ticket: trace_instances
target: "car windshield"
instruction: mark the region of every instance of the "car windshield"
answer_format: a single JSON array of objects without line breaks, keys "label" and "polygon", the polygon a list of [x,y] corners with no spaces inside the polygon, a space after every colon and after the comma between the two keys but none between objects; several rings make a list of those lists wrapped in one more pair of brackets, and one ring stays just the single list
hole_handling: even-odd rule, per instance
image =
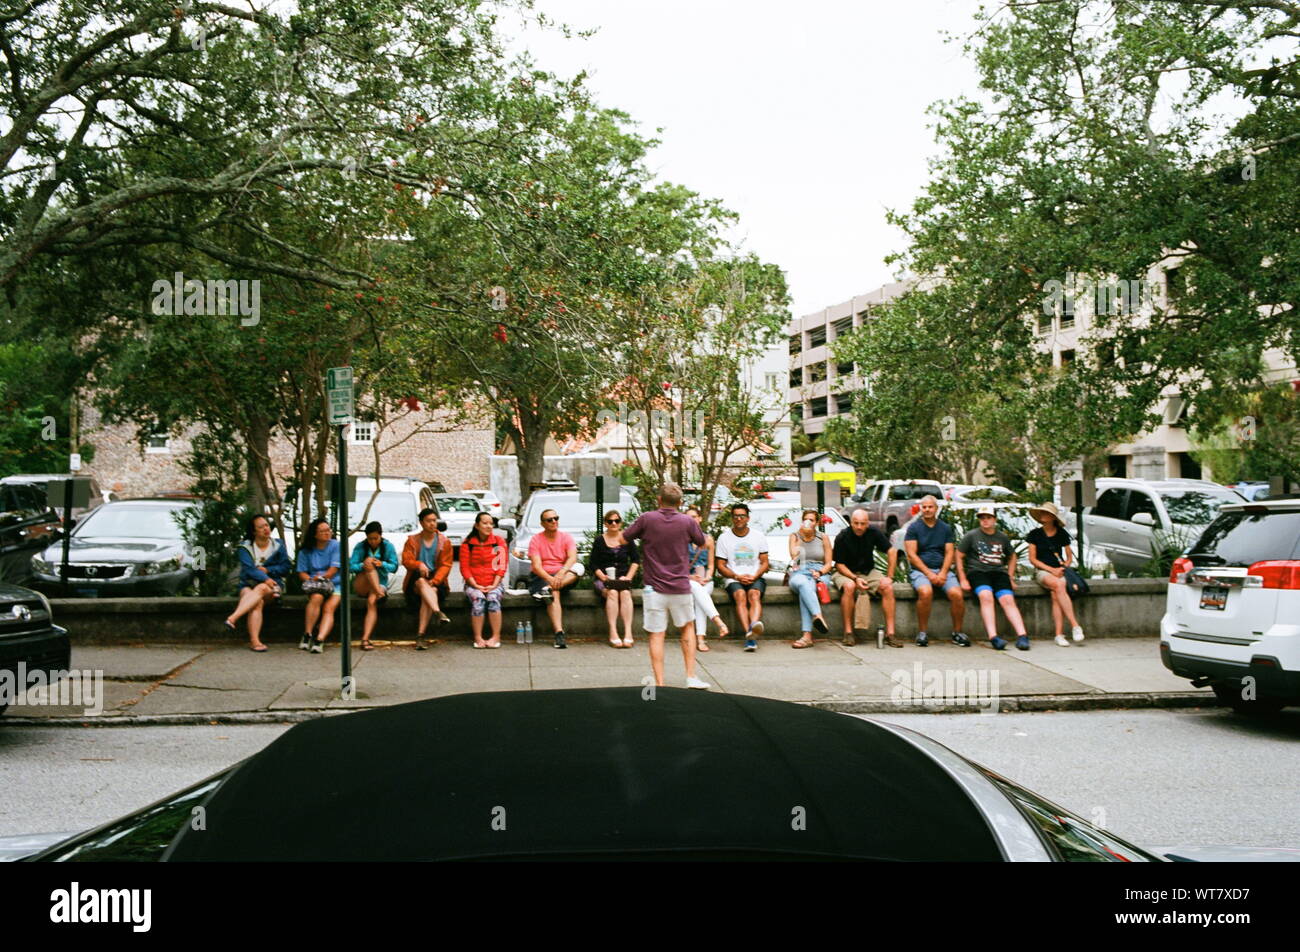
[{"label": "car windshield", "polygon": [[[802,505],[787,506],[783,505],[778,506],[750,505],[750,527],[761,530],[766,536],[784,536],[798,529],[803,509]],[[823,523],[822,532],[832,535],[844,524],[841,516],[828,509],[823,514],[832,521]]]},{"label": "car windshield", "polygon": [[[348,519],[355,529],[372,521],[379,521],[384,533],[409,534],[418,530],[415,498],[406,492],[388,492],[358,491],[356,500],[348,502],[347,511]],[[325,518],[331,518],[333,507],[332,501],[326,505],[327,512]],[[300,521],[295,516],[294,525]]]},{"label": "car windshield", "polygon": [[181,540],[181,530],[176,518],[184,511],[182,507],[160,505],[156,507],[136,506],[117,506],[109,504],[95,509],[75,527],[73,535],[79,538],[137,538],[175,540]]},{"label": "car windshield", "polygon": [[440,512],[466,512],[473,513],[481,510],[477,500],[471,497],[446,497],[435,499],[436,505]]},{"label": "car windshield", "polygon": [[1205,525],[1213,521],[1224,504],[1242,502],[1242,497],[1229,491],[1215,492],[1197,490],[1181,492],[1161,492],[1162,499],[1173,523],[1185,525]]},{"label": "car windshield", "polygon": [[893,500],[918,500],[928,495],[932,495],[939,499],[943,496],[939,484],[927,483],[919,483],[915,484],[897,484],[890,488],[889,498]]},{"label": "car windshield", "polygon": [[1216,519],[1189,550],[1188,556],[1194,564],[1205,565],[1247,566],[1258,561],[1300,559],[1300,511],[1277,512],[1260,511],[1225,512]]},{"label": "car windshield", "polygon": [[[577,494],[560,497],[549,497],[530,501],[523,523],[525,527],[537,529],[541,528],[541,512],[552,508],[559,516],[559,530],[571,532],[597,531],[596,507],[595,503],[579,503]],[[621,504],[605,504],[605,511],[617,509],[624,520],[624,525],[629,525],[636,514],[634,506],[630,505],[631,499],[625,496]]]}]

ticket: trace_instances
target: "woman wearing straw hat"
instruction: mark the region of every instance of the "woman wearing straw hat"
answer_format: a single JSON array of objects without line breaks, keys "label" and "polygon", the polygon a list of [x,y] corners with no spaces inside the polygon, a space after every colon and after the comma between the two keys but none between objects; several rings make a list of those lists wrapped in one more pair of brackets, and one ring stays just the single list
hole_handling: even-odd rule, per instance
[{"label": "woman wearing straw hat", "polygon": [[1071,537],[1062,524],[1059,511],[1053,503],[1047,502],[1029,509],[1029,514],[1042,525],[1026,535],[1029,560],[1036,570],[1036,581],[1050,593],[1056,645],[1064,647],[1070,644],[1063,633],[1063,621],[1067,618],[1071,626],[1073,639],[1077,643],[1084,641],[1084,632],[1078,623],[1068,591],[1065,577],[1066,569],[1072,562]]}]

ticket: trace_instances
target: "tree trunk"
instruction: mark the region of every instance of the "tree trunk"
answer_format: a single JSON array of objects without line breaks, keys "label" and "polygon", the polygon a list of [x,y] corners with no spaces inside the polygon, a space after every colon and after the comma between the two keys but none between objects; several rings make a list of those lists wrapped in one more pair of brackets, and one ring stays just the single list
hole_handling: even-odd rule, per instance
[{"label": "tree trunk", "polygon": [[247,481],[246,496],[247,509],[251,513],[264,513],[269,500],[266,489],[268,482],[266,476],[269,454],[270,426],[266,420],[256,416],[250,422],[247,434],[248,444],[246,450]]},{"label": "tree trunk", "polygon": [[544,462],[545,446],[548,433],[547,421],[539,414],[526,407],[520,407],[519,426],[514,435],[516,439],[516,456],[520,487],[520,507],[521,513],[532,491],[530,486],[542,482],[544,474]]}]

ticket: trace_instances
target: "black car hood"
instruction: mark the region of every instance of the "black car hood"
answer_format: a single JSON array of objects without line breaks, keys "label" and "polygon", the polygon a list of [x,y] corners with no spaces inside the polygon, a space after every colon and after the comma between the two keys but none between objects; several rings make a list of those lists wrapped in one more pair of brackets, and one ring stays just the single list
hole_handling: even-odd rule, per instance
[{"label": "black car hood", "polygon": [[465,694],[298,724],[236,770],[205,802],[205,829],[183,828],[166,857],[171,860],[242,861],[324,861],[745,856],[997,861],[1002,853],[981,814],[947,772],[905,739],[870,722],[770,699],[659,687],[651,701],[640,687]]},{"label": "black car hood", "polygon": [[34,591],[7,583],[0,583],[0,603],[6,604],[21,601],[35,601],[41,597]]}]

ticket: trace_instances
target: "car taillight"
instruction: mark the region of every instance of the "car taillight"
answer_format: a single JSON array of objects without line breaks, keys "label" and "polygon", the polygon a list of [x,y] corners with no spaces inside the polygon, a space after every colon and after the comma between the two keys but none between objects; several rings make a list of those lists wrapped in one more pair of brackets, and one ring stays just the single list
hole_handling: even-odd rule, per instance
[{"label": "car taillight", "polygon": [[1247,570],[1247,576],[1261,578],[1260,587],[1267,589],[1279,589],[1300,590],[1300,560],[1271,560],[1253,563]]},{"label": "car taillight", "polygon": [[1187,582],[1190,573],[1193,567],[1192,561],[1185,557],[1179,557],[1173,562],[1169,579],[1170,584],[1182,584]]}]

